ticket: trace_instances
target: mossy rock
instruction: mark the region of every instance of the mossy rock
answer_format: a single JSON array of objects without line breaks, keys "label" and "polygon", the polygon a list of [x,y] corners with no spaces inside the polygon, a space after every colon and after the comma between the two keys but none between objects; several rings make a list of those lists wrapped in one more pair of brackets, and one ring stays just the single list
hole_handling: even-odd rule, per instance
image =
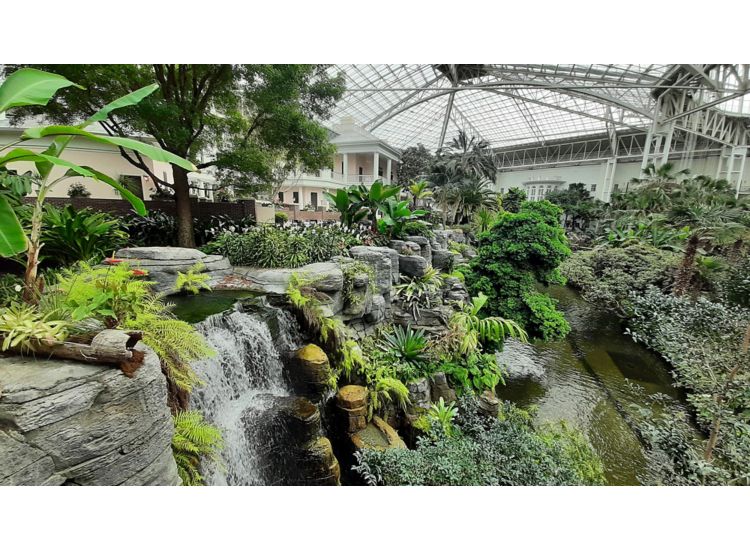
[{"label": "mossy rock", "polygon": [[356,410],[367,405],[368,391],[366,387],[358,385],[346,385],[339,389],[336,397],[339,407],[348,410]]},{"label": "mossy rock", "polygon": [[288,372],[288,378],[294,388],[299,392],[309,395],[314,395],[319,394],[325,391],[331,376],[331,370],[329,360],[325,352],[318,346],[314,344],[309,344],[299,349],[294,355],[291,366]]},{"label": "mossy rock", "polygon": [[394,428],[378,416],[374,416],[364,429],[352,435],[351,440],[356,450],[367,449],[383,450],[392,449],[407,449],[406,445]]}]

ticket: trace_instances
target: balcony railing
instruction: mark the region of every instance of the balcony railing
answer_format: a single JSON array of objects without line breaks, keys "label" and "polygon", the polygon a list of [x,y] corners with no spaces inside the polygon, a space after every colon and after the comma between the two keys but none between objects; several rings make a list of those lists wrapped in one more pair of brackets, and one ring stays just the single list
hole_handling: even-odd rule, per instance
[{"label": "balcony railing", "polygon": [[307,173],[303,174],[292,174],[286,180],[292,184],[295,180],[300,181],[319,181],[322,183],[332,182],[347,185],[356,185],[358,184],[371,185],[374,181],[381,180],[388,185],[390,183],[388,178],[384,176],[377,176],[370,174],[353,175],[351,174],[346,175],[336,172],[328,170],[322,170],[316,174]]}]

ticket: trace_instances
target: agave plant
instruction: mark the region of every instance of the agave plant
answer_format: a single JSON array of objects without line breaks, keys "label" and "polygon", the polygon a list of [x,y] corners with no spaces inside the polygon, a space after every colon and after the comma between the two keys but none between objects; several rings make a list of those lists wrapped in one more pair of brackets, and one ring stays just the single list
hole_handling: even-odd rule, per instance
[{"label": "agave plant", "polygon": [[405,329],[397,325],[391,333],[387,333],[383,335],[384,342],[380,346],[382,350],[394,356],[398,361],[412,365],[417,366],[426,362],[428,358],[426,352],[428,342],[423,329],[414,330],[410,326]]}]

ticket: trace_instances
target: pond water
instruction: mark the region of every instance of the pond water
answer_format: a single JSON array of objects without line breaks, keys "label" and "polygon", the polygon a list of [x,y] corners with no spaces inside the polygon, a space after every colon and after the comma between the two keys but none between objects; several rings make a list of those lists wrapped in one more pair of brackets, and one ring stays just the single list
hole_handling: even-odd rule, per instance
[{"label": "pond water", "polygon": [[564,341],[524,343],[508,341],[498,359],[509,369],[505,386],[498,387],[498,396],[523,407],[537,406],[537,422],[563,420],[583,431],[601,456],[609,483],[617,485],[635,485],[646,467],[642,444],[635,429],[636,422],[632,414],[631,405],[652,406],[646,395],[663,393],[678,405],[683,402],[681,395],[671,384],[672,378],[667,365],[661,358],[635,342],[626,333],[616,315],[581,299],[575,291],[564,287],[549,288],[549,294],[560,302],[559,306],[573,329]]},{"label": "pond water", "polygon": [[183,295],[174,295],[167,298],[168,302],[174,305],[172,312],[178,318],[189,323],[193,324],[201,322],[210,316],[233,308],[235,303],[244,298],[255,296],[258,294],[251,291],[245,290],[217,290],[210,292],[202,292],[196,295],[191,294]]}]

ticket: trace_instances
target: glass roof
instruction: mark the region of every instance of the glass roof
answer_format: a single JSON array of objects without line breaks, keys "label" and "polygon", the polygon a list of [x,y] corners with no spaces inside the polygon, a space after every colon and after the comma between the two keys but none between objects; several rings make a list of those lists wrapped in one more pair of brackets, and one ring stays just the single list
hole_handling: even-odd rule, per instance
[{"label": "glass roof", "polygon": [[656,104],[654,89],[675,84],[666,80],[680,65],[595,64],[583,65],[506,64],[502,65],[338,65],[330,67],[332,72],[344,72],[348,91],[337,106],[332,120],[349,115],[358,124],[393,146],[400,148],[421,143],[431,149],[439,148],[441,142],[448,143],[461,129],[486,140],[496,147],[552,141],[571,137],[605,133],[609,129],[646,129],[650,123]]}]

